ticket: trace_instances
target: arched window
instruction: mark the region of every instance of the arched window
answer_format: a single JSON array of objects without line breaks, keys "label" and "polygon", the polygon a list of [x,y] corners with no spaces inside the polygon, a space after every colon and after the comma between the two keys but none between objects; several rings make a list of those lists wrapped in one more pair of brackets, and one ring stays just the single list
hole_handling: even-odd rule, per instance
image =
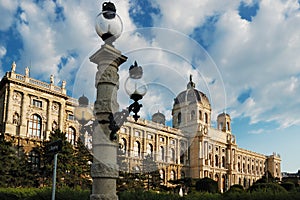
[{"label": "arched window", "polygon": [[203,119],[202,115],[202,111],[199,111],[199,119],[202,120]]},{"label": "arched window", "polygon": [[171,170],[170,175],[170,180],[175,180],[176,178],[175,171],[173,170]]},{"label": "arched window", "polygon": [[165,154],[164,151],[164,147],[160,146],[160,160],[163,161],[164,161]]},{"label": "arched window", "polygon": [[222,191],[225,192],[226,190],[226,175],[222,175]]},{"label": "arched window", "polygon": [[182,120],[181,117],[182,119],[182,114],[180,113],[178,113],[177,120],[179,126]]},{"label": "arched window", "polygon": [[75,145],[76,132],[74,128],[73,127],[69,127],[67,133],[66,132],[67,141],[68,141],[73,145]]},{"label": "arched window", "polygon": [[20,122],[19,118],[20,119],[19,115],[16,111],[13,116],[13,124],[18,125],[19,125],[19,120]]},{"label": "arched window", "polygon": [[185,160],[185,156],[184,152],[181,152],[180,157],[180,164],[184,164]]},{"label": "arched window", "polygon": [[181,176],[180,178],[183,179],[185,178],[185,174],[184,171],[181,171],[180,177]]},{"label": "arched window", "polygon": [[247,187],[247,181],[245,177],[244,180],[243,186],[246,187]]},{"label": "arched window", "polygon": [[206,112],[204,115],[205,119],[205,123],[208,123],[208,114]]},{"label": "arched window", "polygon": [[119,149],[121,153],[121,154],[125,155],[125,154],[127,150],[127,142],[125,138],[122,138],[119,145]]},{"label": "arched window", "polygon": [[191,112],[191,120],[194,120],[195,118],[195,111],[193,109]]},{"label": "arched window", "polygon": [[32,114],[34,115],[31,115],[28,125],[28,133],[30,137],[34,137],[41,138],[42,128],[42,121],[40,116],[36,114]]},{"label": "arched window", "polygon": [[165,178],[165,173],[163,169],[160,169],[159,171],[161,180],[163,180],[164,182]]},{"label": "arched window", "polygon": [[153,145],[152,144],[148,144],[147,147],[147,155],[150,155],[153,159]]},{"label": "arched window", "polygon": [[230,131],[230,124],[231,123],[227,122],[227,131]]},{"label": "arched window", "polygon": [[219,180],[219,175],[217,174],[215,174],[215,181],[218,182]]},{"label": "arched window", "polygon": [[224,169],[225,165],[225,158],[226,157],[222,156],[222,166]]},{"label": "arched window", "polygon": [[215,155],[215,166],[218,167],[219,165],[218,155]]},{"label": "arched window", "polygon": [[140,157],[140,144],[137,140],[134,144],[134,157]]},{"label": "arched window", "polygon": [[172,147],[170,150],[170,159],[173,163],[175,160],[175,151]]},{"label": "arched window", "polygon": [[52,126],[52,131],[54,131],[58,129],[58,125],[56,121],[53,121]]}]

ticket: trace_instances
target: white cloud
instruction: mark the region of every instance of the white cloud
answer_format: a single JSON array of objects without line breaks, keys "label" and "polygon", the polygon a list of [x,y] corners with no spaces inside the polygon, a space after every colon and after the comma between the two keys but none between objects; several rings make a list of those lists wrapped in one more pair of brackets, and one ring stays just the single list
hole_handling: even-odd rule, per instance
[{"label": "white cloud", "polygon": [[5,47],[4,46],[0,46],[0,59],[1,59],[5,56],[7,51]]},{"label": "white cloud", "polygon": [[[276,121],[283,127],[298,124],[292,111],[298,110],[299,88],[300,60],[298,53],[300,49],[300,22],[299,5],[297,1],[259,1],[259,9],[251,22],[241,19],[237,10],[239,2],[222,2],[215,0],[200,1],[184,0],[173,2],[167,0],[153,2],[160,10],[159,16],[152,15],[155,26],[169,29],[137,29],[129,15],[130,5],[128,1],[116,1],[117,12],[121,16],[124,26],[124,33],[116,43],[116,47],[129,57],[127,62],[120,67],[120,77],[126,76],[128,67],[136,60],[145,67],[147,81],[152,83],[156,82],[160,83],[160,87],[175,96],[181,91],[185,89],[189,74],[193,73],[197,88],[208,95],[215,110],[213,118],[226,107],[233,117],[251,117],[251,124],[260,121]],[[4,13],[7,24],[1,24],[0,30],[6,29],[17,21],[17,29],[21,35],[24,48],[21,52],[21,60],[18,65],[24,67],[32,63],[31,70],[32,76],[41,77],[45,80],[49,79],[50,74],[55,75],[57,82],[66,78],[68,83],[75,79],[74,94],[80,95],[84,92],[93,97],[95,92],[94,75],[97,67],[89,62],[88,57],[98,49],[102,43],[94,31],[94,21],[101,8],[101,4],[97,0],[91,1],[42,1],[38,5],[30,1],[21,1],[19,5],[22,11],[18,19],[12,18],[19,4],[1,0],[0,13]],[[208,49],[213,61],[205,53],[197,43],[188,37],[198,27],[202,27],[207,17],[218,15],[219,19],[215,25],[215,32],[211,33],[212,41]],[[152,95],[144,99],[145,104],[151,104],[151,100],[160,103],[156,107],[170,107],[173,101],[166,103],[162,97]],[[252,92],[250,98],[242,104],[237,101],[237,97],[250,87]],[[56,6],[61,8],[64,21],[57,19]],[[123,106],[129,103],[125,98],[119,103]],[[61,58],[67,58],[66,64],[61,63]],[[245,0],[246,4],[250,5],[255,1]],[[78,85],[86,82],[91,82],[79,88]],[[154,104],[145,114],[154,110]],[[196,64],[193,70],[191,63]],[[120,97],[124,94],[120,90]],[[58,67],[62,64],[63,68]]]},{"label": "white cloud", "polygon": [[2,59],[6,54],[7,51],[5,47],[4,46],[0,46],[0,77],[3,77],[4,74],[1,59],[2,61]]},{"label": "white cloud", "polygon": [[[299,5],[295,6],[295,1],[287,1],[286,3],[279,1],[262,1],[258,11],[252,22],[248,22],[244,20],[240,19],[236,11],[227,12],[221,16],[216,28],[216,37],[218,38],[210,49],[210,52],[222,72],[227,92],[228,102],[234,117],[243,116],[251,117],[251,123],[263,121],[274,121],[284,127],[299,123],[296,119],[296,113],[298,112],[299,104],[297,99],[299,99],[299,84],[297,76],[300,72],[300,59],[297,53],[300,49],[299,29]],[[241,104],[237,101],[238,95],[242,93],[245,88],[251,88],[252,92],[251,97],[248,101]]]},{"label": "white cloud", "polygon": [[0,0],[0,17],[1,21],[0,26],[0,31],[4,31],[10,28],[14,20],[14,13],[15,13],[17,9],[18,1],[4,0]]}]

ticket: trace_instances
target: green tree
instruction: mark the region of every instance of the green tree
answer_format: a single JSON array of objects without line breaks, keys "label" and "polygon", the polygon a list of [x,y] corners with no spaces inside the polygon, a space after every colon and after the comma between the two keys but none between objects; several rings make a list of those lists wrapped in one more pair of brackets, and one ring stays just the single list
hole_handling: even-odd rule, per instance
[{"label": "green tree", "polygon": [[53,167],[54,154],[47,151],[47,145],[51,142],[53,142],[58,140],[62,140],[62,151],[58,153],[57,168],[57,172],[56,176],[57,180],[56,182],[58,187],[66,186],[73,187],[74,187],[75,184],[74,180],[77,180],[76,173],[77,164],[76,163],[75,151],[72,145],[72,144],[67,141],[66,134],[58,129],[51,133],[49,137],[49,141],[45,142],[43,149],[43,154],[44,168],[43,166],[45,184],[49,186],[50,186],[52,181]]},{"label": "green tree", "polygon": [[26,156],[22,147],[17,147],[13,145],[12,141],[7,141],[4,137],[4,135],[1,135],[0,138],[0,187],[21,187],[19,186],[25,187],[32,186],[34,182],[34,177],[29,164],[27,160],[27,156]]},{"label": "green tree", "polygon": [[85,147],[84,143],[82,142],[80,138],[78,138],[77,144],[75,148],[75,156],[76,160],[75,169],[76,180],[74,180],[76,184],[76,185],[80,185],[82,189],[86,189],[90,188],[92,183],[91,180],[90,172],[91,170],[91,164],[93,160],[93,157],[89,150]]},{"label": "green tree", "polygon": [[266,173],[262,176],[263,177],[259,179],[255,182],[258,183],[267,183],[276,182],[276,180],[268,170],[267,172],[264,172]]},{"label": "green tree", "polygon": [[218,183],[215,181],[209,178],[205,177],[206,178],[199,179],[196,183],[196,189],[197,191],[206,192],[214,193],[218,192]]},{"label": "green tree", "polygon": [[146,185],[148,190],[153,189],[155,189],[154,190],[159,188],[162,182],[157,165],[154,160],[152,156],[148,155],[143,159],[143,173],[146,179]]},{"label": "green tree", "polygon": [[10,141],[6,141],[3,134],[2,133],[0,140],[0,155],[1,153],[0,162],[0,187],[6,187],[11,186],[11,182],[12,184],[14,179],[13,175],[14,171],[16,171],[18,163],[15,162],[18,160],[18,159],[15,151]]}]

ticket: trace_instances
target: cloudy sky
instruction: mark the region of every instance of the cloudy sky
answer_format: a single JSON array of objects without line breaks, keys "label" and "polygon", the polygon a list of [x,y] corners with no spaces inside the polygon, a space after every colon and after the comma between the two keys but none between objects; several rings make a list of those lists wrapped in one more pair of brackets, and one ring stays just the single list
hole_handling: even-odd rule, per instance
[{"label": "cloudy sky", "polygon": [[[148,118],[158,110],[165,114],[170,123],[173,100],[179,92],[185,90],[191,73],[197,88],[209,96],[213,111],[212,116],[214,121],[219,113],[225,111],[231,115],[233,132],[237,138],[237,142],[240,147],[264,154],[280,153],[282,160],[282,171],[295,172],[300,168],[299,154],[300,150],[300,79],[300,0],[233,0],[229,1],[207,0],[115,0],[117,11],[123,22],[123,34],[114,44],[129,60],[120,67],[120,84],[119,97],[120,107],[125,107],[129,102],[124,91],[124,84],[129,66],[136,60],[144,68],[145,80],[148,85],[148,92],[143,100],[143,117]],[[103,43],[94,30],[95,18],[100,11],[102,1],[94,0],[87,1],[81,0],[24,0],[0,0],[0,72],[1,78],[15,60],[17,64],[17,73],[24,74],[25,66],[29,67],[31,77],[49,82],[50,73],[54,75],[56,84],[60,86],[62,79],[67,81],[68,94],[76,98],[85,93],[93,102],[95,97],[94,78],[97,67],[89,62],[89,58]]]}]

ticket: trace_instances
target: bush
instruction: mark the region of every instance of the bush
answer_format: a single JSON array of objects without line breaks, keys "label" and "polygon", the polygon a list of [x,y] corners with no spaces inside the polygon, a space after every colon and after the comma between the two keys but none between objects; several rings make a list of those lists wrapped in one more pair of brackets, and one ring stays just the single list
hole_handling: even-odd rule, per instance
[{"label": "bush", "polygon": [[198,191],[205,192],[214,193],[218,192],[218,183],[215,181],[211,179],[206,177],[207,178],[199,179],[196,183],[196,190]]},{"label": "bush", "polygon": [[249,189],[250,192],[264,192],[281,193],[286,193],[287,191],[283,187],[276,183],[256,183],[252,185]]},{"label": "bush", "polygon": [[238,192],[240,193],[245,191],[243,186],[238,184],[237,184],[230,186],[230,189],[225,193],[229,193]]},{"label": "bush", "polygon": [[121,192],[117,195],[119,196],[119,200],[156,200],[177,200],[181,198],[177,195],[165,193],[158,193],[154,191],[141,191],[137,192],[123,191],[125,192]]},{"label": "bush", "polygon": [[[39,189],[41,188],[0,188],[0,199],[3,200],[46,200],[51,199],[51,197],[52,193],[51,188],[45,188]],[[88,200],[90,195],[90,191],[88,190],[77,190],[69,188],[63,188],[56,191],[56,199],[63,200]]]},{"label": "bush", "polygon": [[291,192],[289,191],[294,191],[295,189],[295,184],[291,182],[286,182],[279,184],[288,191]]}]

